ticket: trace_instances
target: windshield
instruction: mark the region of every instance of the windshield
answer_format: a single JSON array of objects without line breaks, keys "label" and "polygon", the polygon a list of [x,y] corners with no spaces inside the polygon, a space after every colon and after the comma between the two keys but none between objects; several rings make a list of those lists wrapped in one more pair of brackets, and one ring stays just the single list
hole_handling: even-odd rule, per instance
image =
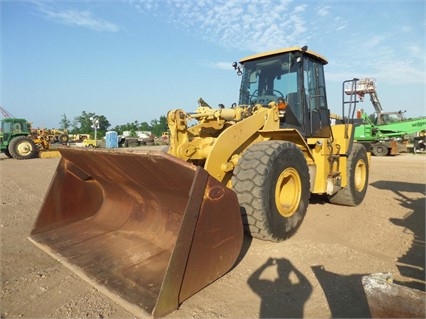
[{"label": "windshield", "polygon": [[402,121],[404,118],[402,114],[402,113],[397,112],[399,113],[382,113],[378,114],[378,116],[375,120],[376,124],[389,124]]},{"label": "windshield", "polygon": [[280,97],[287,100],[288,95],[297,92],[297,72],[299,68],[299,64],[295,63],[295,57],[293,53],[286,54],[252,61],[247,61],[244,65],[243,75],[240,92],[240,104],[248,105],[255,104],[261,104],[266,105],[270,102],[276,100]]}]

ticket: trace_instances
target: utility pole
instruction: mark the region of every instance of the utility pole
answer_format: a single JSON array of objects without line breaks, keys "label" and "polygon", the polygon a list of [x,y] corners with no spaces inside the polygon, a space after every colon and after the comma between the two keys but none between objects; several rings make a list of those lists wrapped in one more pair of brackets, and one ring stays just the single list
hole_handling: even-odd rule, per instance
[{"label": "utility pole", "polygon": [[95,132],[94,136],[95,142],[95,147],[97,147],[97,130],[99,127],[99,120],[95,115],[94,117],[90,117],[90,119],[92,122],[92,128],[94,128]]}]

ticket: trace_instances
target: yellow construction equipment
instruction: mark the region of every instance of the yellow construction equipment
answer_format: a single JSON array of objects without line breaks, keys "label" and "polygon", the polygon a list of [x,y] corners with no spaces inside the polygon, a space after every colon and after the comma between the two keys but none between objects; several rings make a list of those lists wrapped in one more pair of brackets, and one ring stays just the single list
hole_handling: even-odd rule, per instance
[{"label": "yellow construction equipment", "polygon": [[50,149],[48,150],[41,150],[39,153],[39,158],[53,158],[60,157],[61,155],[61,153],[56,149]]},{"label": "yellow construction equipment", "polygon": [[62,157],[29,239],[137,315],[142,310],[156,317],[164,316],[176,309],[183,301],[229,271],[235,264],[241,251],[244,230],[252,236],[265,240],[282,241],[294,234],[304,219],[311,193],[320,194],[337,204],[355,206],[363,201],[368,185],[370,153],[361,145],[353,142],[353,105],[344,104],[342,117],[332,126],[327,102],[323,67],[327,62],[322,56],[305,48],[293,47],[247,57],[233,66],[242,77],[239,104],[228,108],[220,106],[216,109],[201,99],[195,112],[190,113],[179,109],[169,111],[167,116],[169,128],[168,152],[107,149],[60,149]]}]

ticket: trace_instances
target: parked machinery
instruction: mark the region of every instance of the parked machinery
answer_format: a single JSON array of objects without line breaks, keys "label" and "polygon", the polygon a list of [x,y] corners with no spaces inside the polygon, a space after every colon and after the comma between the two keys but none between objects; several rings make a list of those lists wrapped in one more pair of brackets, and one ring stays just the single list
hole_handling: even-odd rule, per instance
[{"label": "parked machinery", "polygon": [[26,119],[18,118],[6,118],[1,120],[0,147],[0,151],[10,158],[21,159],[30,159],[38,156],[39,149],[46,147],[46,143],[41,138],[34,139],[31,134],[31,128],[30,124]]},{"label": "parked machinery", "polygon": [[34,131],[37,135],[42,136],[48,139],[49,143],[53,144],[55,143],[59,143],[66,146],[70,139],[69,135],[65,132],[60,130],[54,129],[38,129]]},{"label": "parked machinery", "polygon": [[375,156],[395,155],[401,152],[407,152],[407,144],[415,135],[414,142],[414,150],[420,151],[424,150],[426,126],[426,117],[421,117],[413,119],[406,119],[402,111],[388,112],[384,112],[377,94],[377,91],[374,79],[366,78],[361,80],[357,80],[355,85],[348,84],[344,89],[346,96],[353,101],[356,101],[356,95],[362,100],[367,93],[370,97],[370,99],[375,111],[373,120],[362,110],[358,110],[357,116],[360,120],[360,124],[355,127],[355,140],[371,148],[372,152]]},{"label": "parked machinery", "polygon": [[[51,148],[51,138],[47,132],[43,130],[37,130],[31,129],[31,124],[26,119],[9,117],[1,120],[0,125],[1,125],[0,140],[0,151],[10,158],[19,159],[19,160],[37,158],[37,157],[44,158],[56,157],[60,156],[59,152]],[[61,138],[64,143],[68,135],[64,134]]]}]

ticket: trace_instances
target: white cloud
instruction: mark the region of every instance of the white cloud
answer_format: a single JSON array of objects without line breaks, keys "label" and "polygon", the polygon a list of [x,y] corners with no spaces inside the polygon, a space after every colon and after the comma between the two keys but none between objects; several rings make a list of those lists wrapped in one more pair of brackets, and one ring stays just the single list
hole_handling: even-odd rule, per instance
[{"label": "white cloud", "polygon": [[[397,81],[408,83],[424,82],[424,48],[407,45],[407,57],[401,54],[400,48],[395,38],[395,33],[385,28],[367,29],[367,24],[359,24],[359,16],[354,16],[352,8],[332,2],[315,6],[310,2],[302,2],[291,0],[217,0],[213,1],[173,0],[156,1],[152,0],[132,0],[132,6],[143,8],[142,13],[161,16],[163,20],[173,24],[178,28],[197,35],[209,41],[228,49],[236,49],[242,51],[250,51],[254,53],[294,45],[307,45],[313,50],[333,58],[328,67],[329,72],[327,78],[339,81],[363,74],[384,79],[390,83]],[[400,28],[407,33],[415,32],[408,23]],[[222,69],[222,63],[205,65]],[[357,4],[353,4],[353,9],[357,8]]]},{"label": "white cloud", "polygon": [[347,21],[341,17],[340,16],[336,16],[334,19],[334,27],[336,31],[339,31],[345,29],[347,26]]},{"label": "white cloud", "polygon": [[385,37],[383,36],[368,34],[370,35],[366,35],[365,40],[366,38],[365,44],[366,50],[370,50],[375,48],[381,44],[385,39]]},{"label": "white cloud", "polygon": [[401,26],[400,29],[401,32],[406,33],[410,32],[412,31],[412,27],[410,26]]},{"label": "white cloud", "polygon": [[324,6],[320,7],[317,11],[317,15],[324,17],[324,16],[328,16],[330,12],[329,13],[330,6]]},{"label": "white cloud", "polygon": [[420,57],[421,56],[425,57],[424,56],[424,54],[421,48],[417,45],[412,45],[408,47],[408,49],[411,54],[411,55]]},{"label": "white cloud", "polygon": [[[308,7],[305,3],[291,7],[292,0],[227,0],[205,1],[175,0],[168,0],[163,2],[158,2],[159,6],[148,11],[152,14],[165,16],[168,21],[182,27],[190,32],[195,32],[208,40],[229,48],[235,48],[257,52],[295,44],[295,42],[304,44],[307,37],[307,31],[305,14]],[[143,8],[142,12],[147,12],[147,8],[153,0],[133,0],[129,3],[136,8]]]},{"label": "white cloud", "polygon": [[426,79],[424,75],[425,56],[422,48],[415,46],[408,47],[409,54],[401,54],[399,48],[396,49],[390,45],[387,38],[377,36],[363,42],[358,42],[355,50],[346,42],[341,45],[346,49],[338,51],[328,67],[327,80],[349,79],[355,77],[373,77],[379,79],[381,83],[394,84],[426,84]]},{"label": "white cloud", "polygon": [[90,11],[74,10],[57,10],[38,4],[38,10],[47,18],[53,21],[67,25],[88,28],[96,31],[107,32],[116,32],[120,30],[118,26],[101,18],[94,16]]},{"label": "white cloud", "polygon": [[304,5],[300,5],[296,6],[294,10],[292,11],[295,13],[304,12],[307,6],[308,5],[302,4]]},{"label": "white cloud", "polygon": [[227,71],[232,70],[232,63],[228,62],[212,62],[214,63],[209,62],[205,62],[201,64],[203,64],[207,65],[209,68],[216,69],[225,70]]},{"label": "white cloud", "polygon": [[134,0],[129,0],[129,4],[133,6],[139,11],[143,12],[144,11],[150,11],[155,9],[158,8],[158,1],[156,0],[146,0],[142,1]]}]

